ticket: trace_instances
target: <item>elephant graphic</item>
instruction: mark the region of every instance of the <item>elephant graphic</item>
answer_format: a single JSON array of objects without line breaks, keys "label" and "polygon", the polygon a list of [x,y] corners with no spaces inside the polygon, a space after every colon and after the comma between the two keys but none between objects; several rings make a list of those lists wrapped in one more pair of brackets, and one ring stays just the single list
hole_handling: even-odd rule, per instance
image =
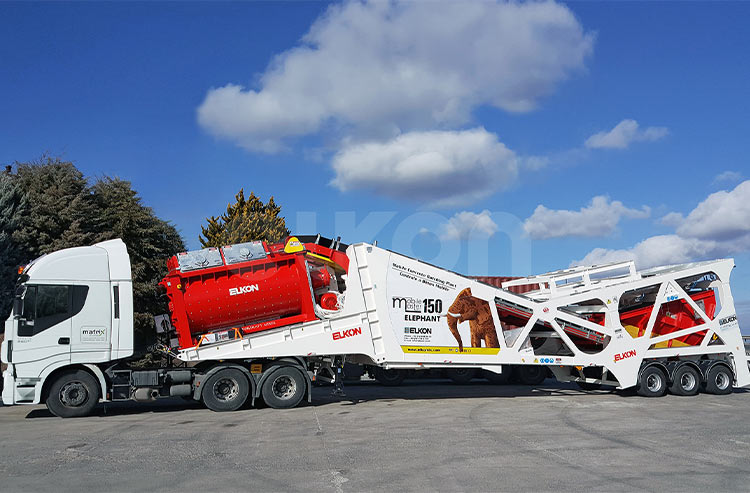
[{"label": "elephant graphic", "polygon": [[471,341],[471,347],[481,347],[482,339],[488,348],[500,348],[496,329],[492,317],[489,302],[472,296],[471,289],[467,287],[460,292],[453,303],[448,309],[446,318],[449,329],[458,342],[459,351],[463,351],[463,343],[458,328],[458,324],[467,321],[469,322]]}]

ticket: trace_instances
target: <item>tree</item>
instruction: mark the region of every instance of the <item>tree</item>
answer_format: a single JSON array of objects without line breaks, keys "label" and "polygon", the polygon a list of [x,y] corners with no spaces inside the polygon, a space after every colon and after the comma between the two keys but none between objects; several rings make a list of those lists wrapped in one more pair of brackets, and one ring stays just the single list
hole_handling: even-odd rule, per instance
[{"label": "tree", "polygon": [[28,163],[17,163],[17,182],[26,197],[29,207],[20,227],[13,232],[13,240],[24,248],[31,256],[30,260],[43,254],[70,247],[90,244],[95,236],[92,230],[92,223],[95,213],[91,195],[86,178],[71,162],[65,162],[57,158],[43,156],[40,160]]},{"label": "tree", "polygon": [[[0,173],[0,321],[7,319],[10,313],[13,299],[17,274],[17,267],[28,259],[29,253],[18,244],[13,241],[13,232],[21,226],[26,212],[28,202],[20,187],[16,176],[9,169],[4,172]],[[2,332],[4,325],[0,330]]]},{"label": "tree", "polygon": [[135,311],[134,315],[137,346],[142,347],[153,340],[155,334],[153,330],[153,315],[167,313],[167,306],[155,296],[155,287],[167,272],[166,263],[167,259],[176,253],[185,250],[185,246],[174,225],[157,217],[152,209],[143,205],[140,198],[132,188],[130,182],[115,178],[103,177],[92,186],[93,202],[97,211],[93,226],[96,233],[95,242],[116,238],[121,238],[127,246],[130,258],[133,281],[133,290]]},{"label": "tree", "polygon": [[[125,242],[130,256],[134,291],[136,344],[140,346],[154,338],[153,315],[167,312],[167,307],[155,297],[155,286],[166,273],[166,260],[172,255],[185,249],[183,241],[173,225],[157,217],[151,208],[144,206],[129,182],[115,178],[103,177],[90,186],[83,174],[72,163],[45,156],[33,163],[16,163],[17,174],[10,173],[0,176],[0,253],[2,260],[0,275],[0,293],[8,293],[14,290],[17,265],[31,260],[43,254],[65,248],[87,245],[119,237]],[[3,317],[7,317],[8,305],[12,304],[12,296],[3,295],[0,299]]]},{"label": "tree", "polygon": [[201,228],[203,234],[198,236],[203,247],[217,247],[250,241],[257,241],[278,242],[290,234],[286,227],[285,220],[280,214],[282,208],[276,205],[272,196],[266,204],[253,193],[246,199],[242,188],[235,197],[235,203],[228,204],[226,212],[220,216],[207,218],[207,225]]}]

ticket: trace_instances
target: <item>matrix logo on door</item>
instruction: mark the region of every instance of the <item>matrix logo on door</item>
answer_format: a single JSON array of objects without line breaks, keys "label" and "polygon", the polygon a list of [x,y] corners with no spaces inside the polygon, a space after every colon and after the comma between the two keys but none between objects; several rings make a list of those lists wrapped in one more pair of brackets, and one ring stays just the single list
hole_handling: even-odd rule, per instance
[{"label": "matrix logo on door", "polygon": [[232,296],[249,293],[260,290],[257,284],[252,285],[248,285],[237,288],[229,288],[229,295]]},{"label": "matrix logo on door", "polygon": [[332,333],[333,340],[338,340],[358,335],[362,334],[362,330],[361,327],[356,327],[358,328],[349,329],[342,331]]},{"label": "matrix logo on door", "polygon": [[80,332],[81,336],[80,338],[82,342],[106,342],[106,338],[107,332],[106,328],[98,327],[82,327]]}]

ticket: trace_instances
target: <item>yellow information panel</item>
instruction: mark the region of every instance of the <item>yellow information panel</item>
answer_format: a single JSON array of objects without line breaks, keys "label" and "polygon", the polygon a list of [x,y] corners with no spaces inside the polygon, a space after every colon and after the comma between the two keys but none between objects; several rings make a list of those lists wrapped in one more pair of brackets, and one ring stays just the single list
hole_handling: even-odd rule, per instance
[{"label": "yellow information panel", "polygon": [[460,352],[458,347],[436,346],[401,346],[404,353],[418,353],[441,354],[468,354],[491,355],[499,354],[500,348],[472,347],[465,347]]}]

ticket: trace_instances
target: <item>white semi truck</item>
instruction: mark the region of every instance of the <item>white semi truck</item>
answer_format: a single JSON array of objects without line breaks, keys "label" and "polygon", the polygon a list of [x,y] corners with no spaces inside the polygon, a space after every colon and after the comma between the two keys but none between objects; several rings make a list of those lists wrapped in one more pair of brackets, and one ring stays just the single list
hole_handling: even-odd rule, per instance
[{"label": "white semi truck", "polygon": [[[606,385],[622,389],[635,387],[643,396],[694,395],[701,391],[722,395],[750,384],[750,370],[728,280],[735,263],[730,259],[691,263],[637,271],[632,262],[568,269],[508,282],[498,288],[364,242],[348,246],[318,237],[313,242],[292,237],[277,246],[259,242],[179,254],[170,261],[170,274],[161,282],[170,304],[162,329],[171,342],[165,349],[185,365],[134,370],[126,365],[133,354],[133,300],[130,261],[124,242],[117,240],[50,253],[25,266],[19,276],[13,312],[7,321],[0,356],[6,365],[2,397],[4,405],[45,403],[53,414],[64,417],[88,415],[99,401],[146,401],[171,396],[194,398],[215,411],[235,410],[260,398],[274,408],[293,407],[310,394],[313,380],[332,377],[343,360],[375,368],[383,378],[398,381],[406,370],[436,368],[481,369],[499,374],[511,364],[549,371],[559,380],[577,382],[584,388]],[[534,289],[519,295],[506,288],[525,285]]]}]

